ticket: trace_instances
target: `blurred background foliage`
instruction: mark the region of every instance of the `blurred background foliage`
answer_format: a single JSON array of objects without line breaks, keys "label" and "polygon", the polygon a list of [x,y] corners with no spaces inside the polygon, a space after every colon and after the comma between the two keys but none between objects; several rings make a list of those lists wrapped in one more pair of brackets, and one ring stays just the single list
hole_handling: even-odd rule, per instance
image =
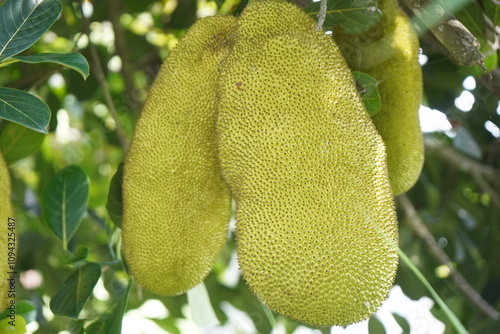
[{"label": "blurred background foliage", "polygon": [[[124,303],[130,280],[121,261],[119,229],[111,222],[106,207],[111,179],[125,155],[126,147],[150,86],[164,58],[191,24],[199,17],[215,14],[224,1],[190,0],[136,1],[132,0],[81,1],[63,0],[63,12],[43,38],[21,55],[45,52],[81,52],[90,63],[91,74],[85,81],[77,72],[52,64],[15,63],[0,69],[0,86],[32,91],[49,105],[52,114],[48,135],[42,134],[0,121],[0,146],[21,130],[29,155],[21,159],[9,157],[15,209],[18,221],[19,248],[17,269],[20,276],[18,299],[31,301],[37,307],[27,328],[34,333],[104,333],[124,311],[123,333],[192,333],[203,332],[192,321],[186,295],[165,298],[147,292],[132,283],[128,303]],[[400,246],[471,333],[494,333],[500,324],[497,315],[488,315],[468,298],[429,244],[435,243],[475,291],[495,309],[500,310],[500,72],[498,65],[500,10],[493,0],[468,1],[456,14],[480,42],[489,74],[474,66],[465,67],[454,64],[433,36],[425,32],[421,37],[425,100],[421,114],[426,143],[426,161],[420,180],[403,198],[397,199],[400,228]],[[205,283],[215,313],[221,324],[220,333],[314,332],[309,328],[277,315],[270,316],[248,289],[236,270],[235,243],[232,233],[227,245]],[[80,225],[65,252],[42,218],[39,200],[50,179],[60,170],[69,165],[79,165],[90,179],[88,208]],[[85,251],[89,252],[85,259],[102,264],[102,276],[77,320],[54,315],[49,308],[50,300],[75,269],[68,262],[76,253]],[[400,264],[396,282],[406,295],[415,300],[430,294],[405,264]],[[433,306],[432,314],[446,325],[446,333],[454,333],[453,328],[438,306]],[[371,333],[384,333],[383,327],[375,317],[369,322]],[[395,318],[406,333],[410,330],[408,321],[401,317]],[[302,7],[311,1],[295,0]],[[315,329],[326,334],[331,329]]]}]

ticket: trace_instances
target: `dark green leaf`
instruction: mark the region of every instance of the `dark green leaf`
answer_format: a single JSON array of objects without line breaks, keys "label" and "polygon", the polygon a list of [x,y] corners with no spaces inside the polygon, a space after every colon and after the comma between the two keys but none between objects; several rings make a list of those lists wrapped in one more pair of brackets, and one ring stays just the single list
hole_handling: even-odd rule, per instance
[{"label": "dark green leaf", "polygon": [[359,72],[353,72],[354,79],[359,93],[366,108],[371,118],[380,110],[381,104],[381,99],[377,87],[377,80],[373,77],[365,73]]},{"label": "dark green leaf", "polygon": [[50,302],[50,308],[53,313],[57,315],[70,317],[76,319],[91,295],[94,287],[99,279],[101,274],[101,267],[96,263],[87,263],[75,271],[66,281],[60,289],[54,296]]},{"label": "dark green leaf", "polygon": [[88,199],[89,189],[89,180],[83,169],[77,166],[73,165],[63,169],[54,176],[49,182],[42,194],[41,203],[44,220],[45,220],[52,231],[62,240],[64,249],[67,249],[67,244],[77,228],[85,212]]},{"label": "dark green leaf", "polygon": [[485,23],[482,10],[479,5],[475,2],[471,2],[469,5],[458,12],[455,11],[455,16],[461,23],[465,25],[468,30],[477,38],[481,40],[485,40]]},{"label": "dark green leaf", "polygon": [[127,290],[120,295],[118,300],[110,313],[103,316],[86,328],[86,334],[98,334],[102,333],[113,334],[121,334],[123,316],[127,306],[129,293],[130,293],[132,282],[129,283]]},{"label": "dark green leaf", "polygon": [[22,125],[39,132],[43,133],[47,133],[47,127],[51,116],[49,107],[42,101],[35,96],[27,92],[15,89],[0,87],[0,117]]},{"label": "dark green leaf", "polygon": [[87,247],[79,247],[73,255],[73,257],[69,260],[65,263],[67,264],[70,264],[85,260],[88,256],[89,250]]},{"label": "dark green leaf", "polygon": [[21,62],[30,63],[41,63],[45,62],[56,63],[70,68],[76,71],[81,74],[84,79],[88,78],[89,72],[89,65],[87,61],[84,56],[79,53],[74,52],[70,53],[44,53],[27,56],[16,56],[12,58]]},{"label": "dark green leaf", "polygon": [[[366,31],[380,20],[382,13],[377,7],[377,0],[361,0],[357,1],[347,0],[328,0],[327,9],[324,26],[326,28],[331,28],[335,26],[340,25],[347,34],[357,34]],[[320,9],[320,2],[316,2],[311,4],[304,9],[309,15],[316,19]]]},{"label": "dark green leaf", "polygon": [[9,122],[2,131],[0,138],[0,150],[4,157],[7,164],[9,164],[38,152],[45,137],[43,133],[36,132],[16,123]]},{"label": "dark green leaf", "polygon": [[108,200],[106,206],[110,217],[112,221],[116,226],[121,228],[123,212],[122,195],[122,187],[123,167],[123,163],[124,162],[120,163],[116,172],[112,178],[110,184],[108,196]]},{"label": "dark green leaf", "polygon": [[5,59],[13,56],[23,51],[35,43],[52,25],[62,11],[62,5],[59,0],[28,1],[22,0],[7,0],[4,5],[0,8],[0,36],[0,59]]}]

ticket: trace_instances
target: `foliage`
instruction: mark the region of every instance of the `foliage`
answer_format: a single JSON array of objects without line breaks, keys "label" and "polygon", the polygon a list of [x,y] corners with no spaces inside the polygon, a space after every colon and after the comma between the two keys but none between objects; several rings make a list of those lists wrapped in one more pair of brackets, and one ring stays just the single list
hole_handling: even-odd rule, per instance
[{"label": "foliage", "polygon": [[[149,88],[163,59],[197,16],[215,13],[224,1],[181,1],[182,7],[169,0],[116,0],[84,2],[50,0],[37,1],[0,0],[0,15],[5,23],[0,26],[0,149],[10,167],[19,238],[17,269],[19,279],[17,312],[35,333],[57,333],[63,330],[78,333],[121,333],[123,315],[125,322],[142,313],[142,323],[176,333],[197,331],[191,319],[200,315],[189,303],[214,309],[214,317],[198,321],[211,324],[216,320],[232,331],[268,333],[274,328],[292,332],[302,325],[272,313],[258,302],[235,270],[235,241],[232,235],[205,284],[210,301],[203,291],[174,297],[161,297],[142,290],[129,276],[121,255],[120,224],[121,212],[119,175],[112,179],[124,157],[127,144]],[[420,36],[422,51],[428,61],[423,65],[425,105],[444,113],[451,124],[450,129],[426,133],[426,162],[420,179],[404,198],[397,199],[400,230],[400,247],[444,302],[470,333],[493,332],[499,324],[466,296],[428,242],[432,238],[475,291],[497,310],[500,306],[500,232],[498,221],[500,210],[500,128],[498,45],[494,43],[500,23],[500,8],[494,0],[469,2],[454,13],[479,41],[491,77],[476,66],[456,66],[428,32]],[[431,295],[411,268],[402,261],[395,281],[412,300]],[[435,304],[432,314],[446,325],[446,334],[455,331],[443,308]],[[140,307],[158,302],[166,309],[164,314],[145,314]],[[413,207],[430,233],[424,238],[411,213]],[[246,1],[227,1],[227,12],[237,14]],[[374,316],[368,324],[372,333],[384,333],[381,323]],[[347,21],[350,17],[332,14],[327,17],[326,25]],[[371,81],[359,81],[370,102],[376,91],[369,91]],[[353,1],[329,1],[329,10],[341,4],[350,9]],[[74,200],[60,195],[66,186],[78,196]],[[293,2],[317,10],[319,4],[298,0]],[[233,323],[239,309],[249,322]],[[342,23],[355,32],[369,27]],[[403,328],[409,328],[404,318],[397,318]],[[473,77],[477,86],[463,85]],[[474,102],[468,107],[463,105],[464,97]],[[91,64],[91,76],[86,58]]]}]

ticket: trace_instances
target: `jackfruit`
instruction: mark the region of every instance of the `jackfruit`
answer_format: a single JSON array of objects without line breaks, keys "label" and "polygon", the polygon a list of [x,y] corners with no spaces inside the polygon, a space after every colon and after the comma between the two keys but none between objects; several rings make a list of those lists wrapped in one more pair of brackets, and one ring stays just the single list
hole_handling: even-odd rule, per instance
[{"label": "jackfruit", "polygon": [[125,161],[123,183],[123,251],[131,273],[144,288],[161,295],[174,295],[184,292],[200,283],[210,271],[226,240],[227,228],[231,213],[231,197],[219,171],[216,153],[215,126],[215,94],[216,80],[221,62],[229,50],[229,41],[235,26],[235,18],[228,16],[217,16],[201,19],[190,28],[164,62],[150,92],[139,120]]},{"label": "jackfruit", "polygon": [[353,71],[361,71],[371,75],[377,79],[379,83],[378,88],[382,103],[381,110],[373,117],[373,122],[386,144],[389,174],[394,195],[403,193],[410,189],[417,181],[423,166],[424,156],[423,140],[419,122],[418,112],[422,96],[422,75],[420,66],[418,62],[419,50],[418,36],[414,30],[409,19],[400,8],[395,0],[379,0],[379,7],[383,13],[381,20],[366,32],[361,34],[355,35],[346,34],[338,30],[334,31],[333,35],[341,50],[348,64]]},{"label": "jackfruit", "polygon": [[239,264],[248,286],[259,299],[274,311],[301,322],[322,326],[345,325],[360,321],[372,315],[386,298],[395,276],[398,261],[397,246],[397,224],[393,198],[387,172],[385,147],[359,97],[350,70],[331,37],[315,30],[315,22],[297,7],[286,2],[266,1],[250,3],[239,18],[233,49],[224,62],[219,80],[217,128],[219,158],[223,175],[229,186],[236,204],[236,235]]},{"label": "jackfruit", "polygon": [[10,276],[9,272],[15,272],[15,268],[11,268],[12,260],[9,264],[9,260],[16,257],[9,256],[9,253],[15,253],[15,250],[17,241],[15,233],[15,223],[13,220],[13,211],[11,201],[11,189],[9,173],[5,161],[1,152],[0,153],[0,227],[0,263],[2,267],[0,283],[0,309],[3,310],[8,306],[10,302],[8,293],[10,284],[9,280]]}]

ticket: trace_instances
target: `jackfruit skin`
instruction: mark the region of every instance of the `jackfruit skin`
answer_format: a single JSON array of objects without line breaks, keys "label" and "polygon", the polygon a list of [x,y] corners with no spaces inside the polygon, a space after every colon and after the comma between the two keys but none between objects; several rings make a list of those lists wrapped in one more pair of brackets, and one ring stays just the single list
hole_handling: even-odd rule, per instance
[{"label": "jackfruit skin", "polygon": [[418,37],[411,24],[410,20],[400,8],[395,0],[379,0],[379,7],[383,13],[381,20],[366,32],[362,34],[354,35],[346,34],[336,29],[333,35],[341,50],[348,64],[353,71],[362,71],[376,78],[379,83],[378,88],[382,103],[381,108],[372,120],[386,144],[389,174],[394,195],[406,192],[417,182],[423,166],[424,158],[423,136],[420,127],[418,113],[422,97],[422,77],[421,68],[418,62],[419,50],[419,44]]},{"label": "jackfruit skin", "polygon": [[211,269],[226,241],[228,224],[231,215],[229,191],[221,176],[216,155],[215,122],[216,80],[222,60],[229,51],[228,41],[235,27],[235,18],[228,16],[217,16],[201,19],[189,29],[163,63],[159,73],[150,91],[135,131],[124,165],[123,190],[124,213],[123,220],[123,251],[131,273],[144,288],[160,295],[174,295],[182,293],[202,282]]},{"label": "jackfruit skin", "polygon": [[219,81],[219,100],[217,126],[219,157],[223,174],[230,188],[236,204],[236,228],[237,250],[240,268],[249,287],[260,300],[274,311],[300,322],[321,326],[346,325],[366,319],[375,312],[386,298],[393,283],[398,263],[397,244],[397,224],[393,199],[387,172],[385,147],[359,97],[350,71],[339,50],[331,38],[315,30],[315,22],[295,6],[284,2],[267,1],[250,3],[239,18],[234,47],[224,64]]},{"label": "jackfruit skin", "polygon": [[9,242],[8,238],[10,232],[8,228],[9,217],[13,219],[13,210],[11,202],[11,189],[10,178],[6,163],[1,152],[0,153],[0,229],[0,263],[2,267],[0,278],[0,309],[3,310],[9,305],[8,290],[9,292],[9,282],[7,279],[11,276],[6,273],[13,271],[8,264],[8,247]]}]

